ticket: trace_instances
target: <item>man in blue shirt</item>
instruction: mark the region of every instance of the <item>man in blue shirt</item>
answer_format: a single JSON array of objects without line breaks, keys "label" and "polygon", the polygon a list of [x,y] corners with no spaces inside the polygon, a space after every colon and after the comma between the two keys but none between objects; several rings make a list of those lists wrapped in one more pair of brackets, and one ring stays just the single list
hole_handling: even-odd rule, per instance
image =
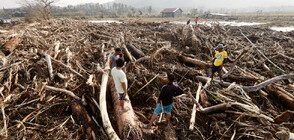
[{"label": "man in blue shirt", "polygon": [[115,67],[116,67],[116,60],[121,57],[119,56],[122,55],[121,50],[120,48],[116,48],[115,51],[115,53],[110,57],[109,66],[111,69]]}]

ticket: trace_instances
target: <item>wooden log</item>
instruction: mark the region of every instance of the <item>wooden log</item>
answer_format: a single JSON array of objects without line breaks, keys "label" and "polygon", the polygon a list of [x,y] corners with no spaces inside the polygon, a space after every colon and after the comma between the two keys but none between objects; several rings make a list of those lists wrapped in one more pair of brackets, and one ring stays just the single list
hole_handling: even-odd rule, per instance
[{"label": "wooden log", "polygon": [[276,88],[285,94],[294,99],[294,95],[291,93],[290,93],[283,88],[278,86],[278,84],[275,84],[275,88]]},{"label": "wooden log", "polygon": [[[191,130],[191,132],[194,128],[195,121],[196,115],[196,104],[194,104],[193,107],[191,116],[189,130]],[[199,102],[200,93],[202,84],[203,83],[199,82],[198,87],[196,94],[196,102]]]},{"label": "wooden log", "polygon": [[192,99],[193,103],[197,105],[199,110],[199,112],[206,114],[213,112],[220,111],[225,111],[230,105],[230,103],[223,103],[208,107],[204,108],[202,107],[192,95],[190,92],[187,92],[190,98]]},{"label": "wooden log", "polygon": [[5,48],[4,53],[7,55],[12,52],[21,41],[21,39],[17,37],[15,37],[11,39],[4,45]]},{"label": "wooden log", "polygon": [[133,56],[137,59],[138,59],[145,56],[145,55],[142,51],[138,49],[132,44],[129,44],[126,46]]},{"label": "wooden log", "polygon": [[125,40],[124,35],[121,31],[121,37],[120,35],[121,42],[120,47],[127,58],[132,62],[137,61],[135,59],[131,54],[127,48],[125,44]]},{"label": "wooden log", "polygon": [[294,112],[294,111],[292,111],[288,110],[284,112],[274,118],[274,122],[278,124],[282,124],[281,123],[289,121],[292,116],[293,116]]},{"label": "wooden log", "polygon": [[288,109],[294,110],[294,99],[290,97],[286,94],[282,92],[273,86],[271,85],[269,85],[265,88],[276,97],[277,97],[278,100],[286,106],[290,108]]},{"label": "wooden log", "polygon": [[222,103],[212,106],[204,108],[202,108],[204,109],[199,111],[202,113],[207,114],[213,112],[222,111],[222,112],[226,110],[230,105],[229,103]]},{"label": "wooden log", "polygon": [[151,56],[150,60],[153,61],[154,58],[160,53],[164,50],[170,48],[171,46],[170,42],[168,43],[167,44],[167,45],[159,49]]},{"label": "wooden log", "polygon": [[134,63],[139,63],[145,61],[150,60],[151,57],[149,56],[145,56],[143,57],[142,57],[136,60]]},{"label": "wooden log", "polygon": [[130,101],[128,95],[125,97],[126,99],[124,103],[124,107],[129,110],[126,112],[121,112],[120,102],[119,98],[119,94],[116,91],[115,86],[113,80],[110,83],[110,91],[112,96],[115,113],[117,123],[118,127],[119,135],[120,135],[122,139],[142,139],[142,131],[139,127],[139,123],[140,123],[137,117],[136,117]]},{"label": "wooden log", "polygon": [[243,86],[242,88],[246,91],[250,92],[253,91],[257,91],[272,83],[274,83],[281,80],[294,78],[294,74],[290,74],[286,75],[283,75],[272,78],[265,81],[255,86]]},{"label": "wooden log", "polygon": [[[105,70],[102,76],[100,91],[99,101],[101,117],[102,118],[103,126],[109,138],[109,139],[114,140],[118,140],[120,139],[114,130],[111,124],[108,114],[107,110],[106,97],[107,85],[109,76],[109,72],[107,70]],[[106,69],[108,68],[108,62],[106,62]]]},{"label": "wooden log", "polygon": [[180,56],[180,60],[185,63],[188,64],[190,64],[198,66],[202,68],[203,69],[210,67],[211,67],[211,65],[203,61],[191,58],[190,57]]}]

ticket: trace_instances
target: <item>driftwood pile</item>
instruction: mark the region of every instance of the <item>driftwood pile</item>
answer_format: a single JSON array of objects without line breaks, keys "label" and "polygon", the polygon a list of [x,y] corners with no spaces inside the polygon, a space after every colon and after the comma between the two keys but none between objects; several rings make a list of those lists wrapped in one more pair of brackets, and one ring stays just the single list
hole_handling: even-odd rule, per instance
[{"label": "driftwood pile", "polygon": [[[199,25],[178,25],[167,23],[147,23],[139,22],[100,24],[64,19],[26,25],[19,25],[7,32],[0,32],[1,53],[0,68],[0,99],[1,103],[0,128],[0,138],[19,139],[23,138],[34,139],[40,138],[47,139],[152,139],[156,138],[165,139],[288,139],[293,136],[294,128],[293,120],[294,100],[294,55],[293,42],[294,32],[283,33],[257,27],[235,27],[215,25],[211,26]],[[172,113],[171,124],[166,126],[161,123],[149,129],[143,129],[142,124],[148,122],[154,110],[161,87],[164,83],[163,79],[166,73],[173,73],[176,77],[177,84],[184,89],[186,94],[176,97]],[[120,47],[123,51],[124,57],[127,62],[125,69],[128,79],[129,86],[126,104],[131,110],[121,115],[111,76],[109,74],[108,59],[115,47]],[[214,48],[220,43],[224,44],[229,56],[235,62],[226,64],[223,70],[225,82],[221,83],[217,79],[210,85],[211,64]]]}]

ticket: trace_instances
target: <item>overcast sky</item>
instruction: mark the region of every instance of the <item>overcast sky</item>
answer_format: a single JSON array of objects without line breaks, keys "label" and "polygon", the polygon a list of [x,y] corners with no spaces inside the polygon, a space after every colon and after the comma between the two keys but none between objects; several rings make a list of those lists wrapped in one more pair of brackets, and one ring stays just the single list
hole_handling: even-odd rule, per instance
[{"label": "overcast sky", "polygon": [[[237,8],[258,7],[263,7],[284,6],[294,6],[294,0],[168,0],[168,4],[173,4],[179,7],[181,7],[179,3],[184,5],[182,6],[189,5],[193,7],[197,7],[218,8]],[[92,2],[95,3],[104,3],[109,2],[114,0],[58,0],[60,1],[56,5],[62,6],[71,5],[75,5],[79,4]],[[0,0],[0,8],[10,8],[19,7],[20,5],[18,4],[20,0]],[[134,3],[142,1],[142,0],[126,0],[132,3]],[[148,6],[149,1],[154,1],[152,0],[144,0],[144,3],[148,4],[145,6]],[[155,0],[159,3],[163,2],[165,0]],[[161,5],[157,5],[157,6],[164,7],[165,4],[159,4]],[[123,0],[115,0],[118,1],[125,1]]]},{"label": "overcast sky", "polygon": [[[57,5],[62,6],[70,5],[74,5],[86,3],[92,3],[90,2],[97,3],[104,3],[109,2],[114,0],[58,0],[58,1]],[[20,4],[19,3],[24,0],[0,0],[0,6],[1,10],[4,6],[4,8],[11,8],[20,7]]]}]

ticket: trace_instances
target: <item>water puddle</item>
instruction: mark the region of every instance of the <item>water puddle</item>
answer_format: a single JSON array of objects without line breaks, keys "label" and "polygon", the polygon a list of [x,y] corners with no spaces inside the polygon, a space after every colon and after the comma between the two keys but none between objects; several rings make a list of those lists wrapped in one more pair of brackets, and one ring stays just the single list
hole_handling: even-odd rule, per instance
[{"label": "water puddle", "polygon": [[103,20],[99,21],[98,20],[94,20],[92,21],[88,21],[91,23],[96,23],[100,24],[107,23],[123,23],[119,21]]},{"label": "water puddle", "polygon": [[[214,24],[220,24],[226,26],[224,25],[235,26],[249,26],[262,25],[267,23],[250,22],[239,22],[231,21],[233,22],[223,21],[203,21],[198,23],[199,24],[203,24],[209,26],[210,26]],[[174,21],[170,23],[177,24],[185,24],[188,22],[182,21]],[[189,24],[196,24],[193,21]]]},{"label": "water puddle", "polygon": [[271,27],[270,29],[277,31],[287,32],[294,31],[294,26],[290,26],[292,27]]}]

